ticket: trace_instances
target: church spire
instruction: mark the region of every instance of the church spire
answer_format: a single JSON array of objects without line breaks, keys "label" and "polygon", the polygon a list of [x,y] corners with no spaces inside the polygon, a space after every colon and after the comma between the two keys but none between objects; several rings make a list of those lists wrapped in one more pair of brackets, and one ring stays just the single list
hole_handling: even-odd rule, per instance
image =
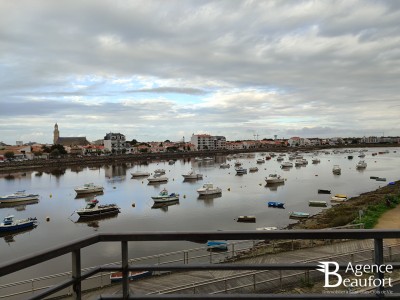
[{"label": "church spire", "polygon": [[56,123],[54,127],[53,138],[53,144],[57,144],[58,138],[59,140],[59,135],[58,124]]}]

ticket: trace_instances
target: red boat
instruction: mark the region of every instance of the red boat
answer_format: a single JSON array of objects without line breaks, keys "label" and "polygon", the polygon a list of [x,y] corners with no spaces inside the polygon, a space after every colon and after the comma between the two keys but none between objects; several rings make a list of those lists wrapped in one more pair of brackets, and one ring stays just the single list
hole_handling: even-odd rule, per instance
[{"label": "red boat", "polygon": [[[129,280],[134,280],[149,276],[151,276],[152,275],[152,271],[138,271],[134,272],[130,271],[128,275]],[[111,282],[117,282],[122,281],[122,272],[113,272],[115,273],[111,273],[110,278]]]}]

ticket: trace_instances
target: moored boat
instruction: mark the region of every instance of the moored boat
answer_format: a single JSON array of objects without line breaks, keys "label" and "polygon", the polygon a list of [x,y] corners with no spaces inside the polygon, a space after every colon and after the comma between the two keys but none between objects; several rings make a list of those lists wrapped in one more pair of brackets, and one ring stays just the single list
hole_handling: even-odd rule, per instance
[{"label": "moored boat", "polygon": [[211,241],[207,241],[207,250],[215,250],[224,251],[228,250],[228,245],[226,241],[213,241],[209,240]]},{"label": "moored boat", "polygon": [[[136,280],[141,278],[150,276],[152,275],[152,271],[136,271],[138,272],[129,271],[128,275],[128,279],[131,280]],[[111,282],[117,282],[122,281],[123,276],[122,272],[113,272],[112,274],[111,272],[110,278]]]},{"label": "moored boat", "polygon": [[256,162],[259,164],[265,163],[265,160],[260,158],[259,160],[258,158]]},{"label": "moored boat", "polygon": [[153,172],[156,174],[157,174],[161,175],[166,173],[165,169],[157,169]]},{"label": "moored boat", "polygon": [[246,169],[242,167],[237,167],[236,169],[235,167],[236,174],[239,175],[247,174],[247,169]]},{"label": "moored boat", "polygon": [[157,196],[153,196],[151,197],[154,201],[156,203],[162,203],[164,202],[175,201],[179,200],[179,194],[173,193],[169,194],[168,191],[164,188]]},{"label": "moored boat", "polygon": [[249,170],[249,172],[257,172],[259,170],[258,167],[250,167]]},{"label": "moored boat", "polygon": [[269,174],[268,177],[265,178],[267,184],[282,183],[286,182],[285,181],[285,178],[283,178],[279,175],[275,174]]},{"label": "moored boat", "polygon": [[87,194],[92,193],[103,192],[104,188],[101,186],[94,185],[94,183],[87,183],[80,187],[77,187],[74,189],[77,194]]},{"label": "moored boat", "polygon": [[230,168],[230,164],[226,163],[222,163],[221,165],[220,163],[220,168]]},{"label": "moored boat", "polygon": [[363,160],[361,160],[357,163],[356,168],[357,169],[365,169],[367,167],[367,163]]},{"label": "moored boat", "polygon": [[281,202],[271,201],[269,202],[268,203],[268,207],[283,208],[284,208],[284,203]]},{"label": "moored boat", "polygon": [[154,176],[150,178],[147,179],[149,183],[157,183],[166,182],[168,181],[168,177],[164,176],[159,176],[161,175],[154,174]]},{"label": "moored boat", "polygon": [[242,222],[255,223],[256,221],[256,217],[254,216],[240,216],[237,218],[237,222]]},{"label": "moored boat", "polygon": [[264,227],[256,228],[256,230],[261,231],[265,231],[278,230],[278,227],[272,226],[268,226],[270,227]]},{"label": "moored boat", "polygon": [[327,206],[327,202],[325,201],[314,200],[310,200],[309,202],[309,206],[318,207],[325,207]]},{"label": "moored boat", "polygon": [[338,175],[342,174],[341,173],[341,169],[339,165],[334,165],[332,169],[333,174]]},{"label": "moored boat", "polygon": [[321,194],[331,194],[331,190],[323,189],[318,189],[318,193]]},{"label": "moored boat", "polygon": [[26,201],[37,200],[39,199],[39,195],[37,194],[28,194],[24,191],[26,190],[21,190],[9,195],[5,195],[0,197],[0,203],[4,203],[21,202]]},{"label": "moored boat", "polygon": [[120,208],[115,204],[111,204],[99,205],[99,201],[95,199],[87,203],[86,207],[85,207],[75,211],[80,217],[81,218],[86,218],[102,216],[107,215],[116,214],[120,212]]},{"label": "moored boat", "polygon": [[290,212],[289,217],[292,218],[308,218],[310,214],[309,213],[301,212]]},{"label": "moored boat", "polygon": [[203,178],[203,174],[199,174],[197,173],[193,170],[190,171],[186,174],[184,174],[182,175],[184,179],[201,179]]},{"label": "moored boat", "polygon": [[348,199],[347,195],[341,194],[337,194],[331,197],[331,201],[336,202],[344,202],[348,200]]},{"label": "moored boat", "polygon": [[313,165],[314,164],[320,163],[320,159],[318,158],[313,158],[312,161]]},{"label": "moored boat", "polygon": [[37,223],[37,219],[36,218],[32,218],[17,220],[14,219],[14,215],[10,215],[4,218],[2,223],[0,223],[0,232],[4,232],[15,231],[26,228],[34,227]]},{"label": "moored boat", "polygon": [[196,191],[200,194],[198,195],[206,195],[221,194],[222,192],[221,188],[217,187],[214,187],[212,183],[205,183],[202,188],[200,188]]},{"label": "moored boat", "polygon": [[293,167],[293,163],[289,162],[282,162],[281,164],[281,168],[288,168]]},{"label": "moored boat", "polygon": [[150,176],[150,173],[146,172],[142,172],[138,171],[137,172],[131,173],[132,178],[139,177],[146,177]]}]

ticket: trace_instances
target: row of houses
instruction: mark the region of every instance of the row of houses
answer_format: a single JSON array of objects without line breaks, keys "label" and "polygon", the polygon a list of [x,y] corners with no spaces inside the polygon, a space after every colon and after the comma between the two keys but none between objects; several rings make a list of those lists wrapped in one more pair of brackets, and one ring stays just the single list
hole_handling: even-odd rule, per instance
[{"label": "row of houses", "polygon": [[[60,138],[59,136],[54,140],[63,145],[67,153],[78,155],[98,155],[121,154],[152,153],[159,153],[171,151],[221,150],[222,149],[233,150],[252,149],[274,147],[297,147],[326,145],[333,146],[339,145],[362,144],[392,143],[400,144],[400,137],[378,137],[374,136],[358,138],[331,138],[327,139],[292,137],[288,139],[272,139],[254,140],[226,141],[225,136],[214,136],[207,134],[192,135],[190,142],[172,142],[168,141],[162,142],[157,142],[135,143],[127,141],[125,135],[120,133],[107,133],[102,140],[99,140],[94,143],[90,143],[84,138]],[[5,161],[5,152],[13,152],[15,160],[22,159],[49,158],[49,153],[43,153],[43,146],[52,146],[33,143],[26,145],[19,142],[17,146],[8,146],[4,144],[0,144],[0,161]]]}]

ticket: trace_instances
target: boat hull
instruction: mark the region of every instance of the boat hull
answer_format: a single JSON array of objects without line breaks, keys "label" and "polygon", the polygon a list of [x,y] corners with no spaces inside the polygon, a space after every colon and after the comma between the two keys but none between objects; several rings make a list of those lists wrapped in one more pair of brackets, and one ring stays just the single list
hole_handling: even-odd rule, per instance
[{"label": "boat hull", "polygon": [[156,203],[162,203],[174,201],[179,201],[179,195],[175,195],[177,196],[160,197],[151,197],[154,201]]},{"label": "boat hull", "polygon": [[[128,275],[129,280],[136,280],[142,278],[147,277],[152,275],[152,272],[150,271],[144,271],[140,272],[129,272]],[[122,281],[122,272],[115,272],[110,275],[110,278],[111,282],[118,282]]]},{"label": "boat hull", "polygon": [[78,195],[85,194],[89,194],[103,192],[103,188],[95,188],[91,189],[75,189],[75,191]]},{"label": "boat hull", "polygon": [[39,200],[39,195],[37,194],[32,194],[22,197],[0,197],[0,203],[7,203],[22,202],[26,201]]},{"label": "boat hull", "polygon": [[22,229],[34,227],[36,225],[36,221],[35,220],[31,220],[29,221],[17,224],[7,225],[0,225],[0,232],[8,232],[17,231]]},{"label": "boat hull", "polygon": [[237,220],[237,222],[253,223],[256,223],[256,217],[254,216],[239,216]]},{"label": "boat hull", "polygon": [[77,215],[78,214],[80,218],[91,218],[95,217],[104,216],[108,215],[117,214],[120,212],[119,208],[115,207],[111,207],[113,208],[101,209],[103,210],[85,211],[77,211]]}]

